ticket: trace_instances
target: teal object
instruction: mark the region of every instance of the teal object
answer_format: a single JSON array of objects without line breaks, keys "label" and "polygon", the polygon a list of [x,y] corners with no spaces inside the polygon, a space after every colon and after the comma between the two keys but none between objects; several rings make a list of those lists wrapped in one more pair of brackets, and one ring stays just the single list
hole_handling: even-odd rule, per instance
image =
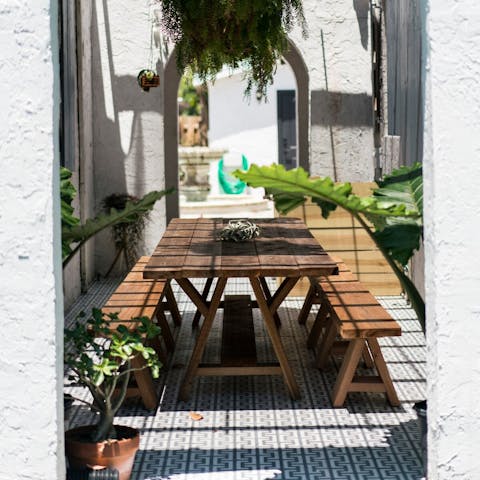
[{"label": "teal object", "polygon": [[[218,173],[219,183],[223,190],[227,194],[240,194],[244,192],[246,185],[244,182],[234,177],[225,171],[224,166],[224,161],[223,156],[218,165]],[[245,156],[242,153],[242,170],[248,170],[248,162]]]}]

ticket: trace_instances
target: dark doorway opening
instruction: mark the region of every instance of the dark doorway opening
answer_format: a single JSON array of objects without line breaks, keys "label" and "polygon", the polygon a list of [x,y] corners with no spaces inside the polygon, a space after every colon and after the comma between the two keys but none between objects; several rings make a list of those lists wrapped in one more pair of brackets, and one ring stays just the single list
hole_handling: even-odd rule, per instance
[{"label": "dark doorway opening", "polygon": [[279,164],[283,165],[287,170],[298,167],[297,154],[297,138],[296,115],[296,99],[295,90],[277,90],[277,114],[278,136],[278,146]]}]

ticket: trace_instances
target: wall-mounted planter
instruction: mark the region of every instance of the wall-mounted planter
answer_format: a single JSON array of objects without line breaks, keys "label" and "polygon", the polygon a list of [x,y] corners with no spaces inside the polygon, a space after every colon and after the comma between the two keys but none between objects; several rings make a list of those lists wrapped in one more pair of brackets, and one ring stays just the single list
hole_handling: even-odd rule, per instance
[{"label": "wall-mounted planter", "polygon": [[153,70],[149,69],[142,69],[137,76],[137,81],[139,85],[143,90],[148,92],[151,87],[158,87],[160,84],[160,77]]}]

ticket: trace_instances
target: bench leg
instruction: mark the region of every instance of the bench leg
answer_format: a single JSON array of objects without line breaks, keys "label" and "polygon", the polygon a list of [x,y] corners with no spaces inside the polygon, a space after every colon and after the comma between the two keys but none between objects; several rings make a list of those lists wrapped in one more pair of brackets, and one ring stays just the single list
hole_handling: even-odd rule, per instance
[{"label": "bench leg", "polygon": [[280,364],[284,380],[287,386],[289,392],[292,399],[296,399],[300,398],[300,391],[290,366],[279,335],[275,322],[274,317],[270,309],[264,293],[259,279],[255,277],[250,277],[250,281],[260,310],[276,356]]},{"label": "bench leg", "polygon": [[332,393],[332,402],[334,407],[341,407],[344,403],[355,373],[358,364],[363,352],[365,340],[360,338],[358,339],[354,339],[350,341],[343,361]]},{"label": "bench leg", "polygon": [[173,352],[175,343],[169,326],[163,310],[159,308],[156,313],[157,322],[161,329],[161,335],[164,339],[167,350]]},{"label": "bench leg", "polygon": [[333,320],[330,318],[326,320],[326,329],[321,341],[317,348],[316,365],[318,369],[324,369],[337,335],[337,327]]},{"label": "bench leg", "polygon": [[133,372],[142,401],[146,409],[156,409],[158,402],[158,398],[155,389],[152,376],[149,368],[144,368],[145,365],[143,357],[137,355],[131,362],[132,368],[143,368],[141,370],[137,370]]},{"label": "bench leg", "polygon": [[373,368],[375,365],[372,356],[368,347],[368,342],[367,342],[362,353],[362,358],[366,368]]},{"label": "bench leg", "polygon": [[173,321],[176,326],[181,326],[182,318],[180,313],[178,307],[173,291],[171,287],[170,281],[167,281],[165,287],[165,296],[167,308],[170,312],[172,316]]},{"label": "bench leg", "polygon": [[305,325],[306,322],[314,301],[316,294],[316,290],[313,285],[310,285],[309,289],[306,296],[301,310],[298,317],[298,323],[301,325]]},{"label": "bench leg", "polygon": [[307,341],[307,348],[311,349],[315,347],[318,341],[321,331],[326,325],[328,310],[327,304],[323,301],[316,316],[316,317],[309,334]]},{"label": "bench leg", "polygon": [[152,347],[155,351],[160,361],[165,365],[167,361],[167,356],[161,344],[159,336],[155,336],[154,338],[148,340],[148,345]]},{"label": "bench leg", "polygon": [[400,404],[398,397],[386,364],[378,342],[377,338],[368,338],[367,341],[369,346],[372,353],[374,363],[378,373],[385,387],[385,392],[389,401],[392,406],[399,406]]}]

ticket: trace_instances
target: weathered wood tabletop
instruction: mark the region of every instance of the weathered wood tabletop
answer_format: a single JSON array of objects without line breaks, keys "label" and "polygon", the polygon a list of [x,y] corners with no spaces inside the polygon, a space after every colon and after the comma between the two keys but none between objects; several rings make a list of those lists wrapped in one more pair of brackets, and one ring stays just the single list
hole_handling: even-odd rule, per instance
[{"label": "weathered wood tabletop", "polygon": [[[260,230],[259,237],[242,243],[219,241],[219,234],[229,221],[225,219],[176,219],[172,220],[145,268],[143,274],[144,278],[155,279],[175,279],[180,286],[196,306],[204,319],[186,371],[179,395],[180,400],[187,400],[193,379],[200,375],[282,375],[292,398],[298,398],[300,393],[281,341],[277,328],[279,324],[278,308],[299,279],[304,276],[313,277],[330,275],[338,273],[337,265],[318,243],[301,220],[289,218],[254,219]],[[259,364],[254,355],[249,360],[242,355],[247,351],[255,352],[253,328],[253,320],[245,309],[260,308],[278,363],[274,364]],[[224,320],[224,329],[222,354],[223,360],[220,364],[208,365],[200,363],[214,319],[219,308],[225,308],[224,316],[230,313],[232,318]],[[245,277],[249,279],[256,301],[250,301],[250,296],[226,296],[223,302],[222,297],[228,277]],[[283,281],[273,295],[269,290],[265,277],[285,277]],[[230,353],[237,357],[233,361],[229,353],[233,337],[242,345],[240,361],[237,352]],[[189,278],[207,278],[206,286],[201,294]],[[215,278],[216,284],[210,301],[208,292]],[[253,339],[253,345],[245,345]]]},{"label": "weathered wood tabletop", "polygon": [[218,240],[219,233],[229,222],[225,219],[201,219],[173,219],[155,250],[144,271],[144,278],[188,278],[272,276],[289,277],[316,276],[330,275],[337,273],[337,266],[315,239],[301,220],[289,218],[261,219],[253,220],[260,228],[260,236],[251,241],[241,242],[226,242]]}]

